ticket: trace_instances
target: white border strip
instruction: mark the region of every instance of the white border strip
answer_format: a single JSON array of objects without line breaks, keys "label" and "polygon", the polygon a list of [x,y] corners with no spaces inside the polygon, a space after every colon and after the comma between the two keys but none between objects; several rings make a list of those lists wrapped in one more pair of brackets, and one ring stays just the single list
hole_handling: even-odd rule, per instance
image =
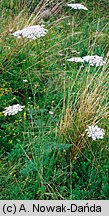
[{"label": "white border strip", "polygon": [[1,200],[0,203],[0,215],[2,216],[7,215],[12,216],[10,215],[21,216],[49,216],[53,215],[60,216],[60,215],[65,216],[93,216],[109,216],[109,201],[107,200],[56,200],[38,200]]}]

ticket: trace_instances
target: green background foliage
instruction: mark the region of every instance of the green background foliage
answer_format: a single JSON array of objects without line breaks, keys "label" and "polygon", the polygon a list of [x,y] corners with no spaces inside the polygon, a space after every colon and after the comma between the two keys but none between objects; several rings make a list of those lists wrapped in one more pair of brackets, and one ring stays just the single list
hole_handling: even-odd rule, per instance
[{"label": "green background foliage", "polygon": [[[0,6],[1,15],[0,22],[1,22],[0,53],[1,99],[0,111],[1,123],[1,146],[0,150],[1,154],[0,167],[0,186],[1,190],[0,199],[25,199],[51,199],[55,200],[59,199],[73,199],[77,200],[88,199],[109,199],[109,170],[108,121],[107,114],[109,110],[107,108],[108,101],[107,94],[107,78],[108,64],[102,68],[89,67],[86,63],[82,69],[81,64],[70,63],[66,60],[73,56],[77,56],[83,57],[84,55],[93,54],[102,56],[108,60],[109,55],[108,50],[109,47],[108,42],[108,10],[109,4],[107,0],[101,1],[78,1],[89,9],[88,12],[84,11],[73,11],[66,7],[65,1],[63,1],[62,8],[59,13],[55,14],[46,22],[39,19],[39,22],[44,22],[45,26],[48,30],[47,35],[35,41],[30,41],[26,39],[17,39],[13,37],[11,33],[26,26],[34,20],[33,24],[37,24],[38,22],[33,11],[38,4],[38,11],[40,11],[40,1],[20,1],[2,0]],[[81,101],[79,100],[90,80],[93,80],[87,91],[87,95],[91,95],[98,83],[102,91],[95,97],[95,101],[102,101],[99,105],[95,106],[94,112],[89,114],[86,122],[84,118],[85,108],[82,109],[83,113],[78,114],[79,107],[81,107]],[[105,130],[105,136],[103,140],[93,141],[85,135],[83,140],[79,134],[83,134],[88,123],[93,123],[95,116],[98,124]],[[18,103],[25,106],[24,110],[13,116],[4,116],[3,113],[4,108]],[[72,158],[73,153],[72,147],[80,145],[87,143],[84,148],[78,150],[78,153]],[[70,123],[70,118],[66,118],[66,110],[72,109],[74,124]],[[49,2],[44,8],[50,8]],[[27,83],[22,82],[27,79]],[[51,110],[54,114],[50,115]],[[96,111],[100,109],[100,113]]]}]

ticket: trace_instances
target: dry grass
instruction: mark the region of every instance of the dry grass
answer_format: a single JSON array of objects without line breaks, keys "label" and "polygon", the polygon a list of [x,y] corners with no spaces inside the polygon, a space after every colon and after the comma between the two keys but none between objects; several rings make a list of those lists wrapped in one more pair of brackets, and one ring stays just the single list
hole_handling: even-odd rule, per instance
[{"label": "dry grass", "polygon": [[81,90],[78,93],[78,95],[75,101],[75,104],[72,105],[72,99],[71,97],[67,105],[67,108],[64,107],[62,113],[63,113],[61,122],[59,132],[64,141],[68,143],[72,144],[72,158],[73,160],[77,157],[79,153],[82,153],[85,147],[90,148],[90,140],[88,140],[85,133],[85,129],[86,129],[88,125],[96,124],[100,124],[102,128],[102,123],[105,119],[109,118],[109,104],[107,100],[108,98],[108,81],[107,83],[108,73],[105,67],[104,69],[103,67],[102,72],[98,75],[96,74],[100,72],[98,70],[92,78],[91,75],[87,75],[86,81],[82,80]]}]

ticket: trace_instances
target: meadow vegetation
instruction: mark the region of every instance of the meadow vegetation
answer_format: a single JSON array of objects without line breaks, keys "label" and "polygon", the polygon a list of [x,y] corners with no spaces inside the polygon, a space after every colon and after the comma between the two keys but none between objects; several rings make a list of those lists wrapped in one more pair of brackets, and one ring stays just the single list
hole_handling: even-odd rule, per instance
[{"label": "meadow vegetation", "polygon": [[[32,0],[1,0],[0,7],[0,70],[1,82],[0,93],[1,97],[0,116],[1,120],[0,177],[1,199],[27,200],[40,199],[51,199],[55,200],[66,199],[109,199],[109,106],[109,99],[108,95],[109,75],[108,65],[109,61],[109,6],[108,0],[95,0],[91,1],[87,0],[78,0],[78,3],[82,4],[88,8],[88,11],[78,10],[73,10],[65,5],[72,1],[58,0]],[[13,36],[12,33],[25,27],[39,24],[44,24],[48,31],[45,36],[35,40],[31,40],[23,37],[19,38]],[[88,55],[95,55],[102,56],[105,61],[104,65],[98,67],[85,63],[67,61],[67,59],[74,57],[82,57]],[[89,125],[97,125],[105,131],[104,138],[95,140],[87,136],[86,130]],[[5,116],[3,112],[5,108],[15,104],[20,104],[24,106],[23,110],[15,115]],[[46,21],[42,15],[44,10],[50,8],[51,14]]]}]

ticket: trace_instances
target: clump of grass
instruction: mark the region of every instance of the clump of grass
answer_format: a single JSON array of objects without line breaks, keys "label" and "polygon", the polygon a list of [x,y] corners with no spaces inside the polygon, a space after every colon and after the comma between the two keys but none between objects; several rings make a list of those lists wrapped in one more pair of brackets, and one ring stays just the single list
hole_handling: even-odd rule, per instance
[{"label": "clump of grass", "polygon": [[64,106],[64,112],[62,109],[62,119],[60,123],[60,134],[65,142],[72,144],[72,160],[76,159],[76,157],[82,153],[85,148],[90,148],[91,142],[91,140],[87,138],[85,131],[85,130],[89,125],[93,125],[98,124],[102,126],[104,121],[108,122],[109,112],[109,105],[107,100],[108,94],[108,87],[107,76],[108,78],[107,68],[103,67],[101,71],[97,70],[94,75],[88,74],[87,75],[85,79],[81,78],[80,83],[81,81],[81,86],[78,92],[74,103],[72,103],[73,100],[72,95],[73,92],[70,89],[69,91],[71,94],[69,97],[69,100],[66,105],[66,109]]}]

